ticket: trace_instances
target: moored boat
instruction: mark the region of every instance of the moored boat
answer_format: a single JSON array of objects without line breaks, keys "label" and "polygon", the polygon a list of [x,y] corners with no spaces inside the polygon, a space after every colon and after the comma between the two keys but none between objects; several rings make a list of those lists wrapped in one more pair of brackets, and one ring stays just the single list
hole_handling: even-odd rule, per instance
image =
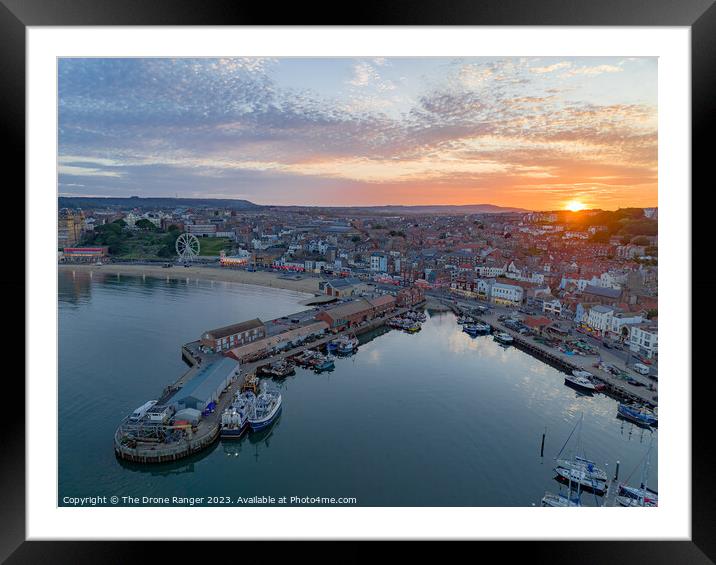
[{"label": "moored boat", "polygon": [[608,476],[604,470],[596,466],[594,462],[581,457],[576,456],[572,459],[557,459],[557,467],[569,470],[578,470],[585,471],[590,476],[605,482],[608,480]]},{"label": "moored boat", "polygon": [[579,469],[568,469],[561,467],[557,467],[554,469],[557,474],[557,479],[562,481],[567,482],[571,485],[577,485],[582,489],[588,490],[601,495],[605,493],[607,489],[607,482],[593,477],[590,473],[585,470]]},{"label": "moored boat", "polygon": [[628,420],[637,424],[645,426],[655,426],[658,424],[658,420],[657,416],[642,407],[632,406],[620,403],[618,407],[618,415],[619,415]]},{"label": "moored boat", "polygon": [[580,507],[581,505],[579,499],[571,499],[567,496],[560,494],[556,494],[549,491],[546,491],[542,499],[541,504],[544,507]]},{"label": "moored boat", "polygon": [[514,338],[512,336],[505,332],[498,332],[493,335],[494,339],[500,343],[507,345],[511,344],[514,342]]},{"label": "moored boat", "polygon": [[265,382],[261,382],[261,390],[256,398],[253,409],[249,414],[248,419],[248,423],[252,431],[256,431],[268,427],[276,418],[280,412],[282,404],[282,397],[278,390],[271,389],[266,386]]},{"label": "moored boat", "polygon": [[463,331],[467,333],[472,336],[489,333],[490,329],[490,325],[476,322],[474,323],[468,323],[463,326]]},{"label": "moored boat", "polygon": [[596,385],[590,380],[591,374],[585,371],[574,370],[572,374],[565,375],[565,383],[569,384],[581,389],[589,391],[596,391]]},{"label": "moored boat", "polygon": [[356,349],[358,345],[358,339],[354,337],[349,337],[345,336],[338,340],[337,341],[336,353],[341,354],[348,354],[353,353]]},{"label": "moored boat", "polygon": [[256,398],[252,391],[247,391],[236,395],[234,400],[230,406],[224,410],[221,417],[220,436],[223,439],[240,439],[249,428],[248,416],[253,410]]},{"label": "moored boat", "polygon": [[309,366],[315,370],[313,371],[319,372],[332,369],[335,367],[334,361],[330,358],[322,354],[319,353],[313,357],[309,363]]}]

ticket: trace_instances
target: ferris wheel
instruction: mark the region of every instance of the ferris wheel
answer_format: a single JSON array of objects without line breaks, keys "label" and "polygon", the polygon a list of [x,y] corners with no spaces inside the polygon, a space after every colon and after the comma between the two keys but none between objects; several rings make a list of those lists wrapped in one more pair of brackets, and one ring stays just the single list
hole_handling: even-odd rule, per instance
[{"label": "ferris wheel", "polygon": [[200,243],[198,239],[195,235],[188,233],[182,233],[176,240],[175,248],[181,262],[191,262],[195,257],[199,255],[200,247]]}]

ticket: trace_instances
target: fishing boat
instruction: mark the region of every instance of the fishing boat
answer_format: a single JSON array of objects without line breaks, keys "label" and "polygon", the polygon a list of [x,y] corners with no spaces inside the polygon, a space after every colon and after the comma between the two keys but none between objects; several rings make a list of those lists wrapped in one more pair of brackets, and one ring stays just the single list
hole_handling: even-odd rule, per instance
[{"label": "fishing boat", "polygon": [[589,391],[596,391],[596,385],[590,380],[591,374],[585,371],[574,370],[571,374],[565,375],[565,383],[576,387],[582,389]]},{"label": "fishing boat", "polygon": [[301,366],[306,366],[310,365],[311,361],[318,355],[318,352],[311,350],[307,350],[294,357],[294,361]]},{"label": "fishing boat", "polygon": [[334,351],[338,348],[339,340],[331,340],[326,344],[326,348],[328,352],[330,352]]},{"label": "fishing boat", "polygon": [[479,323],[470,323],[463,326],[463,331],[474,337],[478,335],[483,334],[489,333],[490,329],[490,325]]},{"label": "fishing boat", "polygon": [[657,416],[642,407],[632,406],[620,403],[618,407],[618,415],[626,419],[639,425],[648,426],[655,426],[658,424],[658,420]]},{"label": "fishing boat", "polygon": [[410,323],[405,329],[406,332],[411,333],[411,334],[416,333],[421,330],[421,326],[420,322],[415,321],[415,322]]},{"label": "fishing boat", "polygon": [[599,480],[607,482],[608,478],[607,473],[602,469],[596,466],[594,462],[576,455],[573,459],[557,459],[557,467],[575,470],[582,470],[591,476]]},{"label": "fishing boat", "polygon": [[248,419],[248,423],[252,431],[260,430],[269,426],[276,418],[281,411],[282,401],[282,397],[279,391],[266,386],[266,381],[261,382],[261,389],[254,403],[254,408],[249,414]]},{"label": "fishing boat", "polygon": [[330,358],[324,355],[317,353],[311,360],[308,365],[317,372],[332,369],[335,367],[334,361]]},{"label": "fishing boat", "polygon": [[249,428],[248,416],[253,410],[256,397],[252,391],[248,391],[241,393],[237,393],[234,400],[230,406],[224,410],[221,417],[220,436],[223,439],[240,439]]},{"label": "fishing boat", "polygon": [[390,319],[387,325],[392,328],[399,329],[404,329],[406,322],[407,321],[400,317],[396,317],[391,319]]},{"label": "fishing boat", "polygon": [[514,338],[512,336],[505,332],[498,332],[493,335],[495,340],[502,344],[509,345],[513,343],[514,342]]},{"label": "fishing boat", "polygon": [[349,337],[345,336],[338,340],[336,351],[339,354],[349,354],[354,352],[358,345],[358,339],[354,337]]},{"label": "fishing boat", "polygon": [[293,364],[285,360],[280,360],[262,368],[265,375],[276,377],[285,377],[295,373],[295,369]]}]

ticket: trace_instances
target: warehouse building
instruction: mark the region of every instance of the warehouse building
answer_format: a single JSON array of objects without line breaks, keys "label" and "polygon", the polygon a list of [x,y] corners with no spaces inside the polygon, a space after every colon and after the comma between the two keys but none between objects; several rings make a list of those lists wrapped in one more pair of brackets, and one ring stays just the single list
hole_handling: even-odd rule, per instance
[{"label": "warehouse building", "polygon": [[396,300],[395,296],[389,295],[383,295],[375,298],[371,298],[367,300],[372,307],[374,316],[393,310],[395,308]]},{"label": "warehouse building", "polygon": [[297,346],[307,339],[324,335],[328,328],[328,324],[322,321],[318,321],[274,335],[230,350],[225,354],[239,361],[244,362],[258,358],[271,352],[285,349]]},{"label": "warehouse building", "polygon": [[364,299],[359,299],[333,307],[320,312],[316,315],[316,319],[322,321],[326,322],[331,330],[338,331],[355,326],[374,317],[374,307],[370,302]]},{"label": "warehouse building", "polygon": [[266,336],[266,328],[264,323],[259,318],[207,331],[202,336],[200,340],[202,346],[217,352],[224,351],[259,340]]},{"label": "warehouse building", "polygon": [[215,402],[232,381],[239,374],[239,362],[229,357],[225,357],[220,360],[205,366],[171,398],[171,402],[179,410],[190,408],[203,411],[211,402]]}]

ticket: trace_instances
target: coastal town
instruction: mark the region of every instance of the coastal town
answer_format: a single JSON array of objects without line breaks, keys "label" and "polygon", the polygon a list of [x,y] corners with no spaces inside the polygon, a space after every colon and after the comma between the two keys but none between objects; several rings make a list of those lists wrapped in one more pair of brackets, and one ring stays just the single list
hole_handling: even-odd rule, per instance
[{"label": "coastal town", "polygon": [[[623,351],[655,377],[658,358],[658,264],[657,208],[625,209],[609,212],[596,210],[539,212],[457,213],[453,210],[426,215],[418,211],[396,215],[368,210],[249,206],[245,209],[204,205],[193,207],[156,208],[139,201],[129,209],[119,206],[60,208],[58,220],[58,261],[66,265],[108,266],[154,272],[168,277],[167,269],[183,265],[195,277],[200,268],[205,277],[294,289],[340,298],[412,287],[432,296],[492,305],[524,315],[525,331],[579,332],[613,354]],[[199,244],[197,252],[184,262],[178,255],[175,243],[185,233]],[[223,277],[217,271],[234,272]]]}]

